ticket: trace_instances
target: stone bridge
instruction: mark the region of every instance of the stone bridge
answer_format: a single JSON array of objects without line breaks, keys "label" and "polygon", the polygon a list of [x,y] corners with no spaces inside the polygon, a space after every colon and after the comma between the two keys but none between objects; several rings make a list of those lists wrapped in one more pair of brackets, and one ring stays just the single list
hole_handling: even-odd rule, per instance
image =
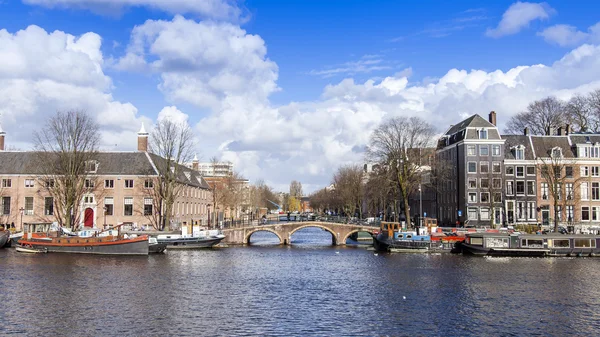
[{"label": "stone bridge", "polygon": [[229,228],[222,230],[225,236],[224,243],[231,244],[248,244],[250,239],[251,235],[259,231],[265,231],[273,233],[279,238],[280,244],[287,245],[291,243],[291,238],[292,234],[301,229],[309,227],[313,227],[320,228],[329,232],[332,234],[332,245],[345,245],[347,240],[353,233],[362,232],[366,232],[373,234],[380,227],[364,225],[313,221],[305,221],[303,222],[281,222],[273,224],[257,225],[235,228]]}]

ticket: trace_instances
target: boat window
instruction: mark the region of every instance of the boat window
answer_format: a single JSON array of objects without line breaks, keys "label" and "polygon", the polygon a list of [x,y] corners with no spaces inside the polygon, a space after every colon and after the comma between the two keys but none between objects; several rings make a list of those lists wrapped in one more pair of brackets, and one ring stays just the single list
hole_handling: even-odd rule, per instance
[{"label": "boat window", "polygon": [[476,238],[472,238],[474,237],[470,238],[470,243],[473,245],[483,245],[483,238],[478,237]]},{"label": "boat window", "polygon": [[500,238],[493,237],[489,238],[486,238],[486,247],[491,248],[508,248],[509,246],[508,238]]},{"label": "boat window", "polygon": [[559,248],[569,248],[570,246],[570,241],[567,239],[555,239],[553,240],[549,240],[549,245],[550,247]]},{"label": "boat window", "polygon": [[521,245],[522,247],[539,248],[543,248],[543,240],[541,239],[522,239]]},{"label": "boat window", "polygon": [[412,235],[408,234],[406,236],[407,240],[408,239],[412,238]]},{"label": "boat window", "polygon": [[388,228],[388,224],[383,224],[383,230],[387,230]]},{"label": "boat window", "polygon": [[591,239],[575,239],[575,248],[594,248],[596,247],[596,243],[595,240]]}]

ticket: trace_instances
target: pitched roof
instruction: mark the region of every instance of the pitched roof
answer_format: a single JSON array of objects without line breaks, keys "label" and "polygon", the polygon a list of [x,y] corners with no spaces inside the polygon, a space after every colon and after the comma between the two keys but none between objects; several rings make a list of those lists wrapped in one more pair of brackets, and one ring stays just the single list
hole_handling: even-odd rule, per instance
[{"label": "pitched roof", "polygon": [[511,160],[517,159],[515,157],[515,153],[512,148],[520,145],[524,146],[525,151],[524,152],[525,157],[524,160],[534,160],[534,153],[533,153],[529,136],[521,135],[502,135],[501,138],[505,140],[505,145],[504,158]]},{"label": "pitched roof", "polygon": [[464,120],[457,124],[452,126],[445,134],[450,135],[454,134],[468,127],[472,127],[476,128],[480,127],[493,128],[497,127],[477,114],[474,115]]},{"label": "pitched roof", "polygon": [[533,145],[533,148],[537,157],[550,157],[551,150],[556,147],[562,148],[562,153],[564,158],[574,158],[575,156],[574,152],[570,145],[568,136],[531,136],[531,140]]},{"label": "pitched roof", "polygon": [[571,140],[572,144],[587,144],[585,143],[591,144],[600,143],[600,134],[592,133],[571,133],[569,136]]},{"label": "pitched roof", "polygon": [[[177,180],[181,183],[205,189],[210,189],[210,187],[205,180],[201,175],[199,171],[194,170],[184,165],[177,164],[178,168],[178,175]],[[165,159],[157,155],[152,153],[148,153],[149,157],[160,173],[167,169],[171,169],[165,167],[166,163]]]}]

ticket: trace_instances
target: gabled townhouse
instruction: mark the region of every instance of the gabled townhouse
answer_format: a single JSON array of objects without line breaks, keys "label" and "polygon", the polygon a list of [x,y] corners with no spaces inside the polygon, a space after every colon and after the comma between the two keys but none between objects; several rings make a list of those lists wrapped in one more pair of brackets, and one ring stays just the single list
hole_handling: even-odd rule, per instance
[{"label": "gabled townhouse", "polygon": [[442,225],[451,225],[483,227],[503,222],[503,205],[500,197],[503,184],[504,141],[501,137],[496,126],[496,114],[493,110],[489,115],[488,121],[476,114],[449,128],[439,140],[436,152],[437,160],[449,171],[442,174],[445,178],[438,182],[438,218]]}]

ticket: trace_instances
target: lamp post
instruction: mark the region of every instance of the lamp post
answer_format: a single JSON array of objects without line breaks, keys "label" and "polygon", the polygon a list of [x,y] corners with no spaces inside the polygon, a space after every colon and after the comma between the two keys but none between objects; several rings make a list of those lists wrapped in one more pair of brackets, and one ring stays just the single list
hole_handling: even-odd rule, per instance
[{"label": "lamp post", "polygon": [[419,224],[421,228],[423,224],[422,223],[423,214],[422,207],[422,186],[423,185],[419,184],[419,212]]},{"label": "lamp post", "polygon": [[24,208],[22,207],[19,209],[21,217],[20,224],[20,229],[23,230],[23,222]]},{"label": "lamp post", "polygon": [[207,205],[206,208],[207,206],[207,211],[208,215],[207,213],[208,223],[208,227],[210,230],[211,226],[210,228],[211,222],[211,218],[210,209],[211,205]]}]

